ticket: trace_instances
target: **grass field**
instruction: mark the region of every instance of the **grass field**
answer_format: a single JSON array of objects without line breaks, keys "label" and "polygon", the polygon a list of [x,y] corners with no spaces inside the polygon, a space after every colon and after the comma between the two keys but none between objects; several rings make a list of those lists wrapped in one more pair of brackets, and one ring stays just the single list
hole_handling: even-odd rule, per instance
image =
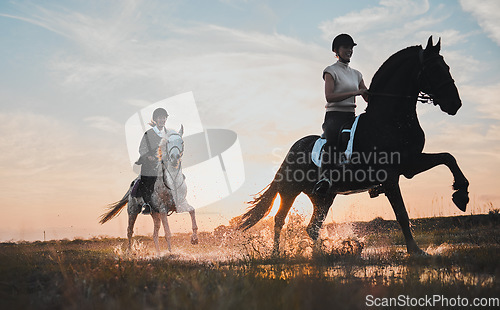
[{"label": "grass field", "polygon": [[[291,215],[282,233],[282,254],[278,257],[271,257],[272,221],[266,220],[245,234],[228,227],[221,226],[211,233],[200,233],[200,245],[190,245],[188,234],[173,236],[173,252],[155,255],[152,238],[144,236],[136,236],[132,252],[125,251],[126,239],[100,238],[27,243],[0,243],[0,309],[289,309],[441,309],[454,304],[450,309],[493,309],[500,296],[500,217],[497,212],[486,215],[413,220],[413,228],[418,244],[431,255],[424,257],[410,257],[405,254],[404,240],[396,222],[377,219],[370,222],[329,225],[321,231],[322,242],[314,245],[304,234],[303,217]],[[483,303],[484,307],[471,307],[473,302]],[[470,307],[458,307],[466,302]],[[434,304],[428,305],[432,297]]]}]

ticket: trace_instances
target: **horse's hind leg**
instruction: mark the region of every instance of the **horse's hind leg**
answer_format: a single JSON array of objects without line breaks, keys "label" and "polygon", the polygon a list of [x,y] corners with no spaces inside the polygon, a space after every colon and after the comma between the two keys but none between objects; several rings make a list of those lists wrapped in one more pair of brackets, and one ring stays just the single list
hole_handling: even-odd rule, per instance
[{"label": "horse's hind leg", "polygon": [[455,191],[452,196],[452,200],[459,209],[464,212],[469,201],[468,190],[469,183],[457,163],[455,158],[450,153],[442,153],[432,154],[422,153],[411,162],[404,174],[406,178],[411,178],[415,175],[428,170],[436,166],[443,164],[449,168],[454,178],[453,188]]},{"label": "horse's hind leg", "polygon": [[152,212],[151,215],[153,219],[154,226],[153,237],[154,242],[156,251],[156,254],[158,255],[160,254],[159,241],[159,233],[161,222],[160,218],[160,214],[156,212]]},{"label": "horse's hind leg", "polygon": [[132,247],[132,243],[133,231],[135,222],[138,215],[138,213],[131,213],[129,212],[128,226],[127,230],[128,246],[128,251],[130,251]]},{"label": "horse's hind leg", "polygon": [[274,219],[275,220],[274,233],[274,239],[273,250],[272,255],[275,256],[279,255],[279,251],[280,235],[287,215],[294,201],[298,195],[298,193],[284,193],[280,192],[281,201],[279,209]]},{"label": "horse's hind leg", "polygon": [[409,219],[400,190],[399,183],[394,184],[384,184],[384,190],[386,195],[391,204],[396,216],[396,218],[400,225],[406,242],[407,248],[407,252],[410,254],[427,254],[419,248],[414,239],[411,232],[409,224]]},{"label": "horse's hind leg", "polygon": [[193,211],[189,211],[190,217],[191,215],[192,225],[192,229],[193,233],[191,237],[191,244],[195,245],[196,244],[199,242],[197,234],[198,229],[196,221],[195,210],[191,210]]},{"label": "horse's hind leg", "polygon": [[335,194],[329,197],[320,197],[314,194],[310,194],[312,195],[308,195],[313,205],[314,210],[309,224],[307,228],[307,232],[310,237],[315,241],[319,238],[319,229],[321,228],[335,197]]}]

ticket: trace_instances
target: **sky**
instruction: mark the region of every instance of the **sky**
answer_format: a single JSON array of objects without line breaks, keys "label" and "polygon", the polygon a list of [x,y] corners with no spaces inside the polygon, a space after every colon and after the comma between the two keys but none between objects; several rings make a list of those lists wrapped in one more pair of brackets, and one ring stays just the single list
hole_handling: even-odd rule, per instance
[{"label": "sky", "polygon": [[[129,163],[125,134],[125,123],[130,116],[153,103],[187,92],[192,92],[204,127],[229,129],[237,133],[243,156],[245,183],[230,196],[197,210],[199,230],[209,231],[247,210],[246,202],[269,183],[290,146],[302,136],[320,134],[325,104],[322,70],[336,60],[331,50],[331,40],[339,33],[350,33],[357,44],[350,66],[361,71],[367,86],[378,68],[390,55],[408,46],[425,45],[429,36],[442,41],[441,53],[450,67],[463,103],[457,115],[449,116],[433,106],[419,104],[417,111],[426,136],[425,152],[451,152],[470,181],[471,201],[465,214],[451,203],[452,176],[446,167],[439,167],[408,180],[401,178],[401,186],[410,218],[484,213],[499,207],[500,143],[500,2],[492,0],[432,1],[419,0],[343,1],[270,1],[254,0],[182,1],[177,0],[155,1],[87,1],[1,1],[0,7],[0,149],[1,196],[0,241],[88,238],[98,236],[126,237],[126,212],[104,225],[97,224],[107,205],[121,198],[136,175]],[[365,193],[336,198],[326,221],[370,220],[378,216],[388,219],[396,218],[385,196],[371,199]],[[187,232],[190,228],[189,214],[176,214],[169,218],[173,232]],[[149,216],[139,216],[135,233],[152,234],[152,222]],[[294,205],[294,211],[310,216],[313,206],[301,195]],[[357,113],[362,113],[367,104],[358,101]]]}]

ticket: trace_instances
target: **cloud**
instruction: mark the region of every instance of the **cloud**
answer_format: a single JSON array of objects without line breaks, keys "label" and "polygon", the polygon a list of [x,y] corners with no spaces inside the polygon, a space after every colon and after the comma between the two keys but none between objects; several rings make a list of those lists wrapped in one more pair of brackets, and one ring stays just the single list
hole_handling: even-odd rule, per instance
[{"label": "cloud", "polygon": [[452,48],[466,38],[472,35],[446,26],[446,22],[452,17],[444,5],[438,5],[431,9],[428,1],[381,1],[374,7],[352,12],[321,23],[319,27],[325,40],[331,41],[334,36],[343,32],[350,33],[358,44],[355,49],[353,63],[364,75],[367,86],[372,76],[381,64],[392,54],[408,46],[419,45],[425,45],[429,36],[433,35],[435,39],[442,36],[443,44],[443,54],[449,61],[450,66],[459,68],[457,76],[460,81],[470,79],[477,67],[477,61],[469,55],[465,58],[465,52]]},{"label": "cloud", "polygon": [[[150,11],[140,6],[141,15],[118,13],[107,19],[64,10],[27,11],[31,18],[40,20],[59,32],[67,33],[68,40],[79,48],[56,52],[50,63],[52,75],[63,89],[77,99],[86,103],[83,131],[88,134],[88,126],[108,132],[117,133],[120,129],[116,113],[123,112],[125,119],[141,107],[162,99],[188,91],[193,91],[205,128],[227,128],[236,131],[240,137],[245,159],[250,161],[261,154],[263,149],[271,151],[274,146],[286,149],[296,140],[308,134],[320,134],[324,110],[323,82],[320,74],[330,60],[331,54],[317,45],[309,43],[274,32],[268,33],[238,30],[216,25],[195,23],[154,25],[150,23]],[[122,24],[122,16],[132,16],[130,23],[122,27],[112,26]],[[104,38],[109,36],[123,39],[113,39],[99,48]],[[116,12],[129,12],[125,9],[117,8]],[[162,35],[150,36],[153,31]],[[262,177],[257,171],[253,177]]]},{"label": "cloud", "polygon": [[48,23],[43,20],[29,18],[18,16],[8,14],[0,13],[0,16],[8,18],[15,19],[29,23],[33,24],[34,25],[39,26],[55,33],[66,37],[70,37],[65,33],[63,32],[53,28]]},{"label": "cloud", "polygon": [[115,133],[122,131],[123,131],[123,124],[117,122],[106,116],[92,116],[84,119],[84,120],[90,127],[94,128],[108,132]]},{"label": "cloud", "polygon": [[[289,107],[301,106],[305,109],[314,104],[318,110],[317,118],[321,118],[323,104],[321,72],[327,62],[321,62],[321,54],[325,52],[318,46],[276,33],[267,34],[258,32],[242,31],[210,24],[192,24],[184,25],[166,24],[155,30],[166,35],[153,38],[144,36],[153,25],[124,9],[118,9],[119,14],[105,21],[79,13],[43,11],[43,20],[49,20],[50,27],[66,34],[79,46],[86,47],[83,51],[60,54],[54,57],[51,63],[54,73],[64,87],[80,94],[88,92],[108,105],[124,102],[130,107],[143,105],[149,101],[141,98],[139,94],[161,93],[162,97],[156,96],[156,101],[186,91],[194,91],[198,102],[202,102],[208,108],[200,107],[207,125],[223,123],[243,133],[250,130],[247,125],[249,121],[260,120],[253,124],[252,132],[260,126],[267,127],[266,123],[276,121],[272,115],[280,115],[292,121],[282,124],[283,132],[297,131],[308,124]],[[105,119],[88,116],[85,121],[92,126],[105,130],[112,130]],[[135,33],[136,40],[131,40],[131,33]],[[126,20],[128,25],[119,27]],[[133,15],[132,22],[126,19]],[[320,123],[315,130],[320,132]],[[95,111],[101,107],[96,103]]]},{"label": "cloud", "polygon": [[487,85],[483,86],[475,85],[464,85],[460,90],[464,99],[475,104],[476,109],[483,114],[482,118],[494,119],[495,120],[500,121],[500,107],[496,99],[500,97],[500,82],[495,84]]},{"label": "cloud", "polygon": [[485,0],[481,1],[469,0],[459,0],[463,10],[472,14],[476,19],[480,27],[485,31],[489,38],[493,40],[496,44],[500,46],[500,2],[495,0]]},{"label": "cloud", "polygon": [[[0,140],[0,148],[8,151],[0,153],[0,162],[3,173],[11,177],[34,176],[44,173],[56,175],[65,178],[73,178],[70,173],[84,167],[85,173],[99,170],[105,162],[111,161],[121,156],[114,156],[110,149],[116,148],[118,144],[106,142],[95,135],[91,138],[83,136],[70,122],[66,122],[50,116],[24,112],[0,113],[0,132],[10,132]],[[11,184],[16,187],[20,184]],[[122,157],[126,160],[126,154]],[[7,179],[3,181],[11,182]]]},{"label": "cloud", "polygon": [[[0,167],[3,176],[0,181],[5,206],[16,206],[13,208],[3,209],[5,216],[1,226],[14,229],[15,225],[23,221],[20,217],[45,224],[58,221],[54,214],[67,214],[66,222],[79,223],[78,215],[92,223],[112,192],[118,196],[135,176],[129,169],[127,156],[120,141],[107,140],[95,135],[91,138],[86,137],[71,124],[51,116],[29,113],[11,113],[0,113],[0,132],[5,133],[0,140],[0,147],[3,151],[0,155]],[[73,221],[68,218],[77,217]]]},{"label": "cloud", "polygon": [[367,29],[371,29],[375,28],[377,31],[390,29],[394,28],[395,23],[405,22],[410,18],[424,14],[429,10],[429,3],[427,0],[419,1],[412,1],[408,0],[404,1],[384,0],[379,2],[379,6],[361,10],[362,11],[349,13],[343,16],[337,17],[330,21],[326,21],[320,24],[319,28],[323,31],[323,37],[329,40],[336,35],[343,32],[351,33],[355,35],[358,34],[366,33]]},{"label": "cloud", "polygon": [[[260,120],[253,125],[263,130],[276,120],[271,115],[279,115],[290,120],[278,128],[292,135],[301,131],[319,132],[324,102],[321,75],[321,70],[333,60],[332,54],[322,47],[277,33],[266,33],[238,30],[216,25],[187,22],[179,23],[151,24],[146,16],[153,13],[140,2],[128,1],[114,13],[105,17],[91,16],[69,11],[39,9],[31,18],[44,23],[59,32],[63,32],[85,50],[55,56],[52,62],[52,68],[64,87],[79,93],[90,92],[111,107],[119,103],[128,103],[128,107],[141,106],[186,91],[194,91],[206,125],[223,123],[246,134],[249,120]],[[421,41],[413,38],[416,31],[423,42],[428,38],[425,29],[443,21],[446,17],[436,13],[429,15],[429,1],[380,1],[379,6],[348,14],[323,23],[320,27],[326,37],[338,29],[352,29],[360,35],[360,57],[355,57],[356,66],[365,74],[366,84],[379,65],[391,54],[404,47]],[[446,56],[453,55],[448,63],[459,72],[458,81],[471,77],[468,73],[478,67],[471,56],[466,59],[467,65],[459,52],[450,51]],[[304,109],[313,108],[318,111],[317,116],[299,115],[289,107]],[[87,124],[104,129],[105,121],[96,119],[90,114],[87,119]],[[450,29],[441,33],[455,39],[459,34],[456,30]],[[153,25],[162,36],[150,37]],[[394,31],[394,18],[403,25]],[[96,106],[91,113],[97,114],[99,106],[96,99]],[[449,39],[445,44],[452,44],[457,40]],[[378,53],[372,53],[375,46]],[[243,109],[246,113],[237,113]]]},{"label": "cloud", "polygon": [[[273,147],[288,149],[294,141],[307,134],[320,134],[324,110],[323,82],[321,76],[322,69],[332,60],[329,52],[318,46],[274,32],[264,33],[253,31],[243,31],[215,25],[194,23],[178,24],[163,24],[154,29],[161,36],[149,36],[153,26],[148,20],[134,19],[130,23],[138,23],[117,30],[116,36],[130,39],[116,40],[102,51],[91,46],[100,42],[92,33],[107,33],[107,27],[113,24],[111,19],[104,23],[95,17],[79,16],[73,19],[54,12],[55,19],[50,18],[50,12],[45,12],[53,27],[61,31],[78,34],[68,40],[78,48],[56,52],[50,63],[50,69],[57,85],[79,101],[85,102],[86,114],[81,131],[89,135],[89,127],[116,133],[119,117],[113,113],[125,114],[124,120],[141,107],[182,92],[193,91],[203,123],[207,128],[226,128],[234,130],[239,135],[245,162],[251,163],[264,153],[271,154]],[[65,140],[64,144],[82,152],[92,153],[83,159],[74,157],[73,153],[64,152],[67,170],[48,169],[53,174],[61,174],[64,181],[49,181],[56,186],[67,191],[66,173],[83,181],[78,183],[84,188],[95,187],[97,183],[88,176],[90,171],[100,174],[97,167],[89,166],[91,162],[107,162],[114,170],[101,168],[106,177],[124,180],[123,176],[115,173],[117,169],[131,170],[128,163],[120,166],[118,161],[110,164],[107,148],[96,150],[96,146],[87,142],[77,145],[80,137],[76,133],[73,139]],[[264,184],[261,179],[269,174],[270,166],[258,165],[247,178],[247,184]],[[241,189],[241,198],[233,198],[243,202],[253,190]],[[86,172],[71,166],[71,162],[78,162],[88,168]],[[126,151],[117,149],[113,150],[127,157]],[[64,12],[69,16],[75,16],[75,12]],[[130,34],[131,28],[135,30],[135,37]],[[102,190],[110,188],[104,184]]]},{"label": "cloud", "polygon": [[129,105],[141,108],[143,108],[151,104],[151,102],[141,99],[135,99],[134,98],[126,100],[126,104],[127,102]]}]

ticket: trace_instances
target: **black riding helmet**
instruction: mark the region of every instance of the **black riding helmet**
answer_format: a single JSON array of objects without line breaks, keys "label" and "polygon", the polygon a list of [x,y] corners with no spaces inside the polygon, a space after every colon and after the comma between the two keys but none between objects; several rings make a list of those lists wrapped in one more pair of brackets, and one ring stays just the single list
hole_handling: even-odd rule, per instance
[{"label": "black riding helmet", "polygon": [[351,36],[347,34],[338,34],[334,39],[332,43],[332,51],[341,46],[355,46],[358,44],[356,44]]},{"label": "black riding helmet", "polygon": [[160,117],[163,116],[167,117],[169,116],[167,112],[164,108],[158,108],[154,110],[153,114],[152,119],[155,120]]}]

